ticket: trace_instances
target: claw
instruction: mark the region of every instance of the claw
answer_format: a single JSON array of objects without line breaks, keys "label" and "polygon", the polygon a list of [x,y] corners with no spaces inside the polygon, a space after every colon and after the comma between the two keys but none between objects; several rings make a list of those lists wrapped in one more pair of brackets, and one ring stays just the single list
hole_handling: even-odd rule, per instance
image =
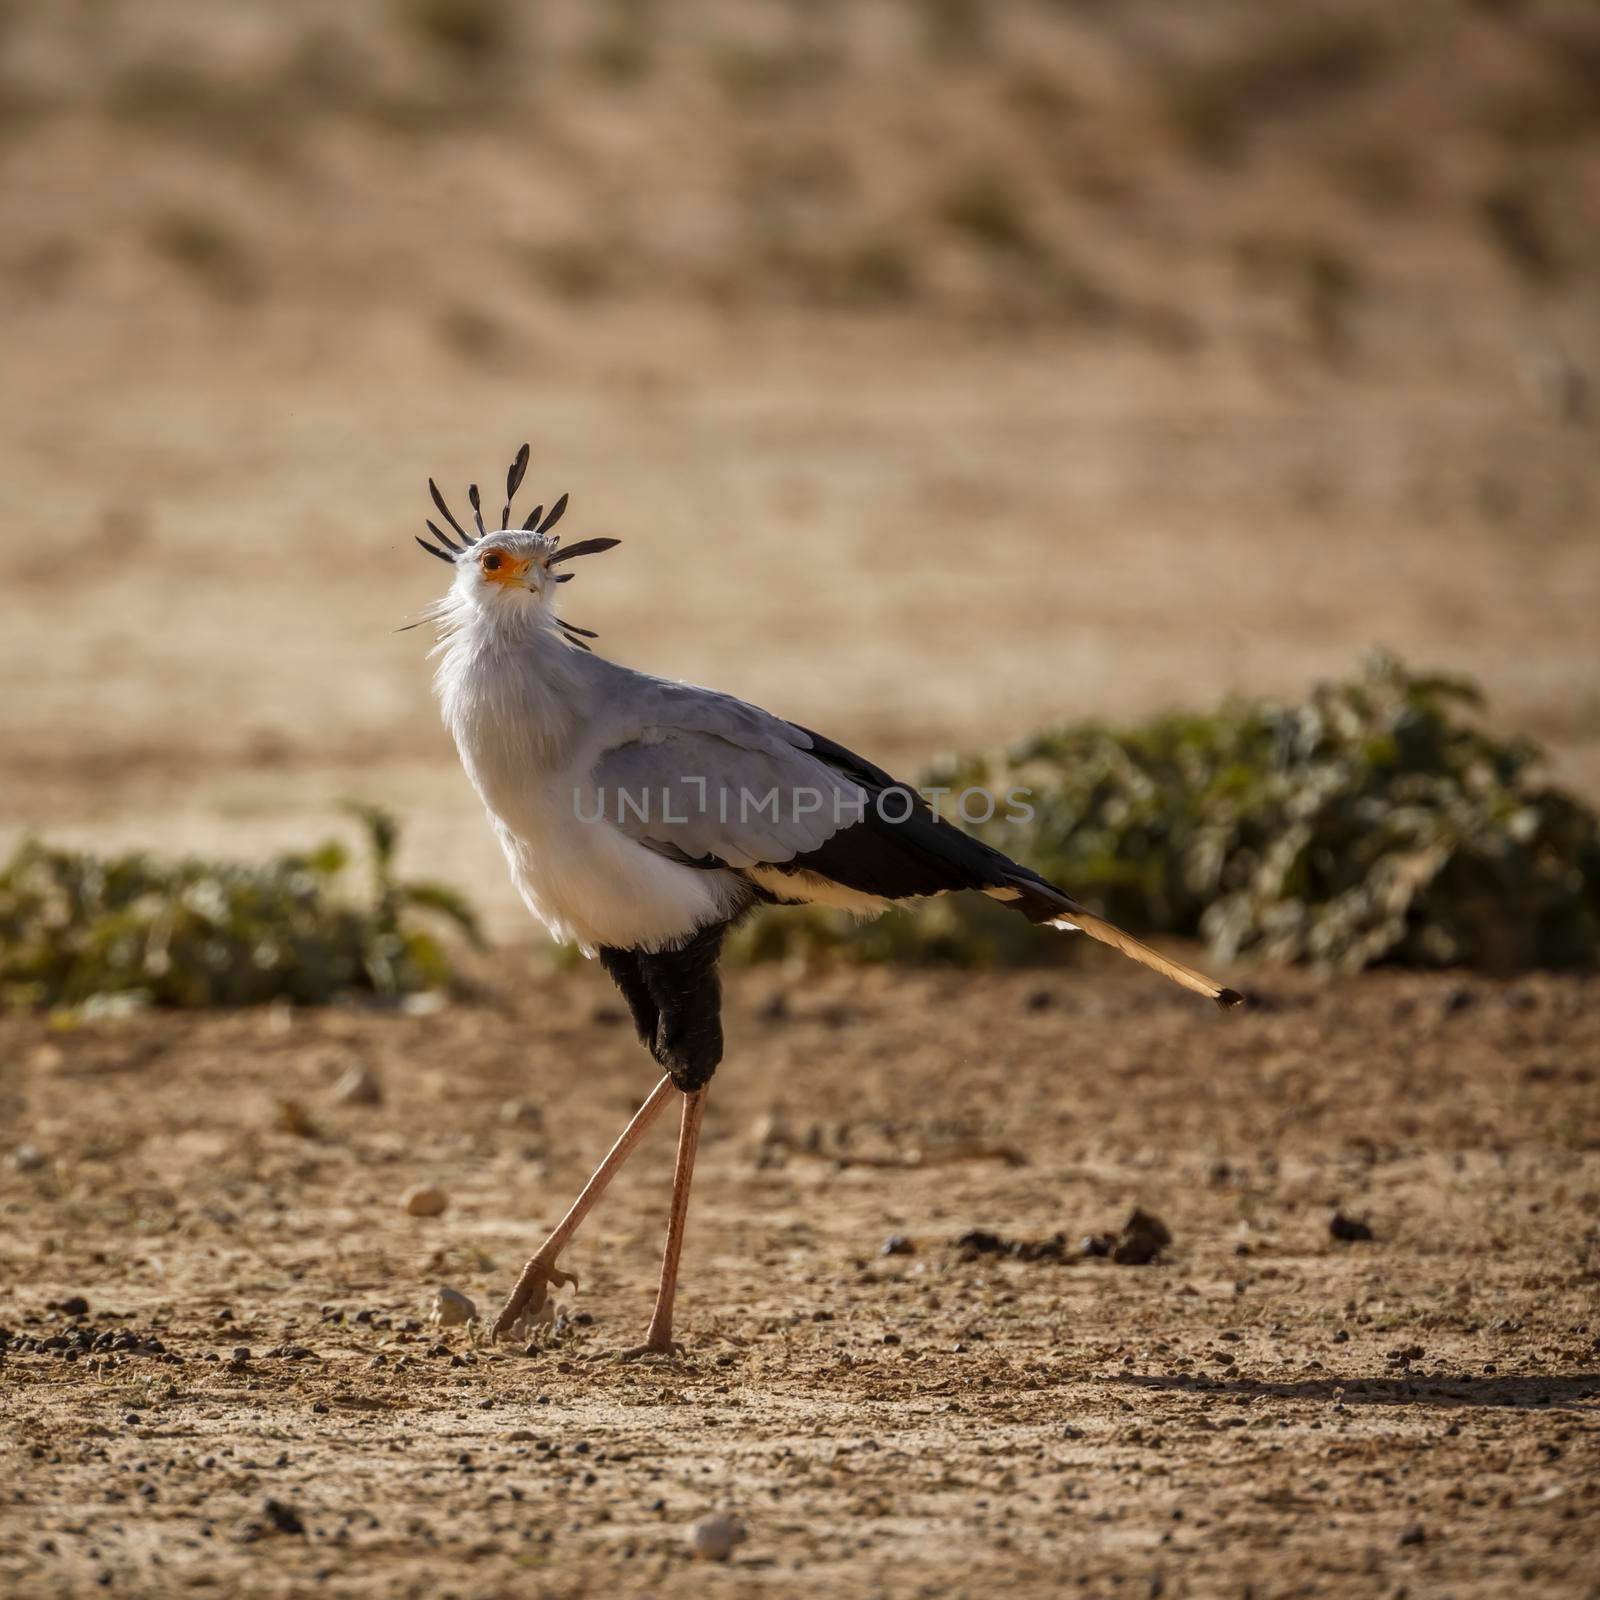
[{"label": "claw", "polygon": [[578,1275],[566,1272],[535,1256],[527,1264],[515,1288],[495,1322],[491,1337],[497,1340],[509,1334],[519,1323],[536,1321],[546,1306],[550,1289],[571,1286],[576,1290],[579,1284]]}]

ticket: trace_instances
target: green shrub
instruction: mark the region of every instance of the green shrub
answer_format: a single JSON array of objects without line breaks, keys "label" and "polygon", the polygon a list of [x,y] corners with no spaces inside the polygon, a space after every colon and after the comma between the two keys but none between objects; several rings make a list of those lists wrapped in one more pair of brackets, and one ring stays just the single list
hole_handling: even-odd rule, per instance
[{"label": "green shrub", "polygon": [[[1231,702],[1213,715],[1166,716],[1125,731],[1087,723],[1037,735],[1003,756],[951,759],[924,779],[926,787],[1030,790],[1031,819],[994,821],[973,830],[1131,930],[1207,938],[1223,960],[1242,953],[1356,970],[1378,963],[1475,967],[1496,972],[1592,964],[1600,950],[1600,819],[1576,799],[1532,779],[1540,752],[1527,740],[1497,741],[1477,723],[1482,698],[1469,683],[1413,674],[1381,655],[1354,681],[1320,687],[1301,705]],[[851,956],[979,963],[1051,958],[1057,945],[977,897],[956,897],[862,928],[819,913],[805,913],[790,934],[776,913],[748,933],[743,947],[755,956],[833,949]]]},{"label": "green shrub", "polygon": [[392,873],[397,831],[391,818],[374,808],[353,808],[364,824],[371,855],[371,888],[366,900],[345,893],[346,848],[333,840],[306,854],[286,854],[260,867],[192,860],[161,862],[137,852],[108,860],[25,842],[0,871],[0,998],[15,1006],[73,1006],[100,996],[124,995],[157,1005],[192,1008],[248,1005],[279,999],[311,1005],[358,993],[392,997],[447,984],[453,972],[445,948],[416,919],[419,912],[450,924],[478,942],[475,917],[460,896],[438,884],[397,882]]}]

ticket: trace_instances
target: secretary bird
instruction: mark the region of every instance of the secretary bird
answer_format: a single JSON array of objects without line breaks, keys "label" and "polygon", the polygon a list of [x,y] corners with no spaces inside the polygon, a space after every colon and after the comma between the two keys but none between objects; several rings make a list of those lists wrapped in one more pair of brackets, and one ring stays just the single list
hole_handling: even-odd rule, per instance
[{"label": "secretary bird", "polygon": [[442,714],[527,906],[555,936],[598,958],[626,1000],[639,1036],[665,1073],[553,1232],[530,1259],[494,1327],[498,1339],[543,1308],[551,1287],[576,1282],[556,1265],[559,1254],[655,1118],[681,1093],[681,1127],[658,1295],[644,1345],[628,1354],[675,1353],[672,1316],[696,1149],[710,1081],[723,1053],[718,958],[727,930],[756,905],[819,903],[870,916],[897,902],[967,889],[989,895],[1039,925],[1081,931],[1226,1009],[1242,996],[1132,938],[1035,873],[941,819],[914,789],[828,738],[725,694],[627,669],[591,652],[592,632],[562,619],[554,606],[568,561],[615,547],[615,538],[588,538],[563,547],[551,530],[568,507],[566,494],[510,529],[511,507],[530,459],[526,443],[509,469],[500,528],[487,529],[476,484],[469,489],[476,533],[463,529],[430,478],[431,499],[451,534],[430,520],[423,548],[456,569],[450,589],[425,615],[440,625],[436,687]]}]

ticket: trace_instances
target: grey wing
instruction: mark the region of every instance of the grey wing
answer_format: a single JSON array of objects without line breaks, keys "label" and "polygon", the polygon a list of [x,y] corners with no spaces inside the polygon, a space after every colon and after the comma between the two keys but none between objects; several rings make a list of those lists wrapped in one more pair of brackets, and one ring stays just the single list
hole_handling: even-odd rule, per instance
[{"label": "grey wing", "polygon": [[722,692],[617,668],[600,660],[590,670],[609,672],[606,699],[614,722],[604,743],[611,747],[648,734],[693,733],[710,735],[743,749],[765,751],[780,757],[791,750],[811,750],[811,734],[747,702]]},{"label": "grey wing", "polygon": [[594,766],[590,810],[649,847],[695,865],[723,865],[737,869],[786,862],[819,849],[830,837],[860,821],[869,799],[862,787],[805,751],[764,729],[741,726],[743,718],[733,718],[725,734],[680,727],[650,729],[605,751]]},{"label": "grey wing", "polygon": [[649,847],[697,866],[776,867],[793,877],[819,878],[869,897],[900,900],[964,889],[987,890],[1032,921],[1077,928],[1227,1009],[1242,996],[1146,946],[1091,912],[1042,877],[940,819],[911,789],[841,745],[728,696],[633,673],[601,661],[592,670],[609,674],[609,715],[601,714],[600,755],[592,766],[591,781],[618,802],[631,786],[634,798],[619,826]]}]

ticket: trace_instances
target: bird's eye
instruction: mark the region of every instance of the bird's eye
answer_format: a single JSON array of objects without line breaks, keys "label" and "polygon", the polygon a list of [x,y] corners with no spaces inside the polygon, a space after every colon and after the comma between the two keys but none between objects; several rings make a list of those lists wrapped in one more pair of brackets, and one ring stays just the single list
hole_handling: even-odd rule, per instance
[{"label": "bird's eye", "polygon": [[502,564],[502,558],[497,554],[490,553],[484,557],[482,563],[483,569],[487,572],[494,572],[499,570]]}]

